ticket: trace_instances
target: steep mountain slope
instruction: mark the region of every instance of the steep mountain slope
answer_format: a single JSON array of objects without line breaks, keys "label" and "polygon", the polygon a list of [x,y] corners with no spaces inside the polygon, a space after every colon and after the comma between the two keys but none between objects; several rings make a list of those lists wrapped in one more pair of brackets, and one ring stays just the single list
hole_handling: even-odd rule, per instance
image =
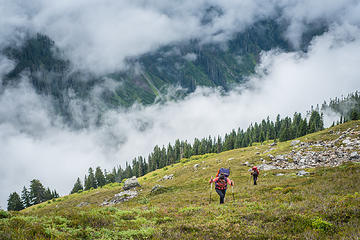
[{"label": "steep mountain slope", "polygon": [[[106,88],[101,95],[108,106],[129,106],[136,102],[144,104],[150,104],[157,100],[163,100],[168,91],[169,87],[181,87],[173,97],[180,97],[186,95],[186,93],[194,91],[197,86],[220,87],[226,90],[232,89],[233,84],[243,83],[248,75],[254,72],[255,66],[259,61],[261,52],[276,48],[286,51],[291,51],[295,50],[284,37],[287,24],[278,20],[271,19],[258,22],[246,29],[234,35],[231,41],[217,44],[209,43],[205,44],[196,39],[186,42],[180,42],[165,46],[153,52],[134,58],[128,59],[128,70],[115,72],[104,76],[95,76],[85,72],[73,71],[70,62],[64,58],[54,42],[46,36],[39,34],[31,38],[20,48],[8,47],[2,51],[16,63],[15,68],[9,72],[3,84],[7,85],[16,81],[22,73],[28,72],[33,85],[39,93],[54,96],[60,106],[59,108],[66,116],[66,111],[69,95],[75,93],[76,97],[89,99],[93,88],[111,79],[118,86]],[[309,30],[302,35],[301,49],[305,51],[313,37],[324,33],[327,28],[321,25],[317,26],[309,26]]]},{"label": "steep mountain slope", "polygon": [[[273,144],[269,142],[262,145],[255,143],[252,147],[237,149],[221,153],[194,156],[189,159],[183,159],[180,163],[151,172],[139,179],[141,186],[127,192],[127,198],[136,191],[137,196],[127,201],[112,205],[108,202],[120,199],[113,196],[122,191],[123,183],[110,184],[102,188],[74,194],[28,208],[19,213],[1,213],[0,226],[0,239],[7,239],[196,239],[271,239],[356,239],[360,237],[360,173],[359,157],[360,145],[360,121],[352,121],[326,130],[302,137],[295,141]],[[229,187],[224,205],[219,205],[217,195],[214,190],[210,191],[209,178],[221,167],[231,167],[231,177],[235,182],[234,195]],[[255,164],[271,170],[261,171],[258,186],[252,185],[248,169]],[[303,168],[308,174],[301,176],[295,175]],[[173,179],[163,180],[163,176],[173,174]],[[158,190],[152,190],[156,184],[162,185]]]}]

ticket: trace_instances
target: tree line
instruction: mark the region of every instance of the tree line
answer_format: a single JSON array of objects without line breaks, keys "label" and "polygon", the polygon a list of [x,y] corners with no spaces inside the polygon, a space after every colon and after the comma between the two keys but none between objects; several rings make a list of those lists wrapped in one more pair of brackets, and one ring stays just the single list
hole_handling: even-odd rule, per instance
[{"label": "tree line", "polygon": [[49,187],[45,188],[42,183],[38,180],[37,179],[33,179],[30,183],[29,190],[24,186],[22,192],[21,191],[21,196],[16,192],[11,193],[8,199],[8,208],[7,206],[8,211],[18,211],[36,204],[50,200],[59,197],[59,195],[56,191],[56,190],[51,191]]},{"label": "tree line", "polygon": [[258,142],[262,143],[268,140],[285,141],[300,137],[310,133],[316,132],[324,129],[323,114],[319,112],[318,107],[315,110],[313,109],[307,113],[308,117],[304,117],[299,113],[295,113],[292,118],[288,117],[282,118],[278,114],[274,123],[269,117],[260,122],[252,124],[245,130],[238,128],[237,130],[233,129],[230,133],[225,134],[224,139],[220,136],[214,137],[209,136],[201,139],[195,138],[192,144],[186,141],[180,141],[178,138],[173,145],[169,143],[166,147],[156,145],[151,153],[147,157],[139,156],[133,159],[131,163],[126,162],[125,169],[120,166],[115,167],[109,172],[105,169],[103,172],[100,167],[97,167],[95,173],[90,166],[87,174],[84,179],[84,186],[78,177],[71,192],[73,193],[94,188],[101,187],[107,183],[120,182],[124,179],[134,176],[138,177],[160,168],[180,162],[181,159],[190,157],[196,155],[200,155],[208,153],[218,153],[238,148],[251,146],[254,142]]},{"label": "tree line", "polygon": [[340,119],[335,123],[334,121],[333,125],[341,124],[350,120],[359,120],[360,118],[360,95],[358,91],[356,91],[356,92],[348,94],[348,96],[339,98],[331,99],[328,104],[326,101],[322,104],[321,110],[322,112],[331,111],[336,113],[340,115]]}]

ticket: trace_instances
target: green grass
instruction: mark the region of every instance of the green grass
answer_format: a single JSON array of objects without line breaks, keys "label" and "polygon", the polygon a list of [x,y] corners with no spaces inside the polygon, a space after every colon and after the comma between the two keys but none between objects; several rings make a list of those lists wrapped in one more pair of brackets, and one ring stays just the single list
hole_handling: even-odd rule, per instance
[{"label": "green grass", "polygon": [[[127,202],[109,207],[99,207],[101,203],[121,191],[122,184],[107,185],[102,188],[65,196],[54,201],[42,203],[19,212],[0,212],[0,239],[208,239],[360,239],[360,164],[349,162],[335,168],[322,168],[306,169],[311,174],[303,177],[296,176],[297,170],[274,170],[260,173],[258,186],[252,186],[248,168],[241,164],[247,161],[253,164],[259,164],[260,158],[267,158],[263,152],[271,147],[266,143],[246,148],[233,150],[221,153],[195,156],[176,164],[157,170],[139,178],[142,187],[139,196]],[[218,204],[219,199],[214,190],[210,191],[208,181],[211,175],[215,175],[219,167],[231,167],[231,177],[235,182],[234,195],[229,187],[223,206]],[[350,127],[359,129],[360,121],[346,123],[327,130],[302,137],[301,141],[313,142],[325,139],[329,140],[339,138],[334,132],[343,131]],[[271,154],[275,155],[286,153],[294,149],[290,141],[278,144]],[[157,184],[163,185],[163,190],[154,194],[150,193],[152,187]],[[164,175],[174,174],[174,179],[158,182]],[[89,204],[83,207],[75,207],[83,201]],[[284,176],[276,176],[277,173],[284,173]],[[200,165],[195,171],[194,164]]]}]

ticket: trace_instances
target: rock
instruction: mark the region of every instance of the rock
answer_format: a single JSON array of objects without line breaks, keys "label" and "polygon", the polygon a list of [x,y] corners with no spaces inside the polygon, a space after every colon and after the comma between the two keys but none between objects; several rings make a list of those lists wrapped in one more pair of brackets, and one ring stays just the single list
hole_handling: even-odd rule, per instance
[{"label": "rock", "polygon": [[151,189],[151,193],[154,193],[158,191],[164,187],[158,184],[156,185]]},{"label": "rock", "polygon": [[360,158],[359,154],[357,154],[359,153],[355,151],[351,153],[350,156],[350,160],[356,159]]},{"label": "rock", "polygon": [[310,173],[303,170],[302,170],[300,171],[295,175],[300,176],[304,176],[309,174]]},{"label": "rock", "polygon": [[286,160],[286,159],[285,155],[277,155],[275,158],[275,160],[282,161]]},{"label": "rock", "polygon": [[275,175],[277,176],[282,176],[286,175],[282,173],[278,173],[278,174]]},{"label": "rock", "polygon": [[88,205],[91,203],[86,202],[82,202],[80,203],[75,207],[83,207]]},{"label": "rock", "polygon": [[278,143],[274,142],[269,145],[271,146],[276,146],[277,144]]},{"label": "rock", "polygon": [[260,155],[260,152],[257,152],[254,154],[259,155]]},{"label": "rock", "polygon": [[302,141],[298,140],[295,140],[291,142],[291,146],[294,146],[300,143]]},{"label": "rock", "polygon": [[128,179],[125,181],[123,189],[125,190],[129,190],[129,189],[137,187],[141,187],[141,186],[138,181],[136,177],[134,175],[132,178]]},{"label": "rock", "polygon": [[350,139],[346,139],[342,141],[343,144],[348,145],[352,144],[351,140]]},{"label": "rock", "polygon": [[195,164],[193,167],[195,171],[198,170],[198,169],[200,165],[199,164]]},{"label": "rock", "polygon": [[260,164],[259,166],[258,164],[258,169],[260,170],[264,170],[264,171],[277,169],[279,168],[273,165],[265,164]]},{"label": "rock", "polygon": [[114,197],[109,201],[104,201],[100,206],[114,205],[115,204],[122,202],[127,201],[137,196],[138,194],[138,192],[134,190],[127,190],[125,191],[124,191],[114,195]]},{"label": "rock", "polygon": [[249,162],[247,161],[242,164],[244,166],[248,166],[249,164]]},{"label": "rock", "polygon": [[160,180],[169,180],[173,179],[174,175],[175,174],[169,174],[171,175],[166,175]]},{"label": "rock", "polygon": [[229,158],[228,161],[234,160],[234,158]]}]

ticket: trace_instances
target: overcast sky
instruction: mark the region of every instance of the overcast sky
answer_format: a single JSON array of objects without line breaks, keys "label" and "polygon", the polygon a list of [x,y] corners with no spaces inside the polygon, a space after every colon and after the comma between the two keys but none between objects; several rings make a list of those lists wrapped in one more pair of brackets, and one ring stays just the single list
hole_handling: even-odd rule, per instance
[{"label": "overcast sky", "polygon": [[[260,0],[171,0],[134,0],[130,1],[122,0],[64,0],[60,1],[32,0],[27,1],[19,0],[0,0],[0,46],[15,40],[21,42],[24,36],[24,32],[30,33],[39,32],[47,34],[56,42],[77,67],[86,69],[96,73],[110,72],[124,66],[123,62],[126,57],[136,56],[147,52],[169,43],[197,38],[203,41],[223,41],[230,38],[234,32],[240,31],[255,21],[277,15],[276,10],[282,9],[281,14],[278,18],[288,20],[290,24],[286,35],[292,42],[296,46],[306,24],[319,22],[359,24],[359,15],[360,3],[356,0],[339,0],[335,1],[321,0],[270,0],[266,1]],[[203,26],[204,18],[213,20]],[[217,10],[207,11],[213,5]]]},{"label": "overcast sky", "polygon": [[[45,0],[25,1],[16,0],[10,1],[0,0],[0,48],[12,42],[20,45],[26,34],[41,32],[50,36],[77,67],[97,73],[106,73],[122,67],[124,59],[154,50],[164,44],[198,38],[204,41],[226,41],[235,32],[239,31],[255,21],[275,14],[274,9],[284,9],[280,17],[290,21],[287,37],[296,46],[306,23],[324,21],[331,25],[330,31],[313,40],[308,53],[285,53],[274,50],[264,53],[256,74],[250,77],[246,90],[240,86],[224,97],[213,89],[199,89],[182,101],[144,107],[136,106],[129,111],[122,110],[106,112],[103,126],[74,131],[63,125],[54,115],[50,100],[36,94],[24,74],[21,85],[14,88],[1,89],[0,102],[0,206],[6,209],[6,200],[12,191],[18,192],[34,178],[38,178],[45,185],[55,189],[61,194],[68,194],[78,176],[82,178],[90,166],[110,169],[141,154],[146,156],[156,144],[166,145],[178,138],[191,140],[211,135],[224,134],[238,127],[246,128],[250,123],[269,116],[273,119],[276,114],[291,115],[295,112],[305,112],[310,106],[360,89],[360,69],[357,65],[360,61],[360,5],[358,1],[345,0],[341,1],[265,1],[258,0],[232,1],[228,0],[220,1],[151,1],[87,0],[50,2]],[[211,4],[217,6],[223,14],[214,16],[213,22],[205,26],[200,25],[205,11]],[[14,63],[0,55],[0,76],[9,71]],[[139,131],[141,123],[148,126],[146,131]],[[77,104],[75,100],[72,105],[75,112]]]}]

